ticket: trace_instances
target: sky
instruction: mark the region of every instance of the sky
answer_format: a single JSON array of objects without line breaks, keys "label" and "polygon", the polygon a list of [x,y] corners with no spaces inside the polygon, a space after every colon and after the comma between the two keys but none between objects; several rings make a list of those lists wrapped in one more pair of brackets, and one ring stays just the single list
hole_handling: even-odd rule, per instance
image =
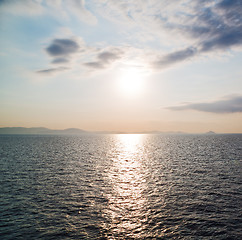
[{"label": "sky", "polygon": [[193,133],[212,131],[220,133],[242,133],[242,0],[118,0],[0,0],[0,127],[45,127],[53,129],[78,128],[91,131],[118,131],[131,132],[154,131],[179,131]]}]

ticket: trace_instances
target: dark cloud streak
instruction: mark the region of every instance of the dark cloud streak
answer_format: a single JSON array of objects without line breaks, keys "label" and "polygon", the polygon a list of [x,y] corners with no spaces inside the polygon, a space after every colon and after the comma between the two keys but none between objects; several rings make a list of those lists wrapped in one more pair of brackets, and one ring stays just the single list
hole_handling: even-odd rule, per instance
[{"label": "dark cloud streak", "polygon": [[96,69],[102,69],[107,67],[111,64],[117,60],[121,58],[122,52],[118,49],[112,49],[114,50],[105,51],[100,53],[96,56],[97,60],[96,61],[84,63],[85,66]]},{"label": "dark cloud streak", "polygon": [[105,68],[105,65],[100,61],[93,61],[95,62],[90,62],[84,63],[85,66],[96,69],[101,69]]},{"label": "dark cloud streak", "polygon": [[59,72],[64,71],[70,69],[66,67],[59,67],[57,68],[53,68],[45,69],[37,71],[36,72],[36,73],[41,74],[48,75]]},{"label": "dark cloud streak", "polygon": [[68,59],[63,57],[64,58],[60,57],[62,58],[56,58],[50,63],[57,64],[67,63],[70,61]]},{"label": "dark cloud streak", "polygon": [[177,51],[166,55],[157,60],[158,61],[153,62],[153,66],[156,68],[161,68],[169,66],[178,62],[181,62],[188,59],[193,57],[196,55],[197,51],[195,48],[188,48],[186,49]]},{"label": "dark cloud streak", "polygon": [[179,106],[168,107],[167,109],[174,110],[178,110],[176,111],[183,110],[195,110],[204,112],[217,113],[231,113],[242,112],[242,96],[231,96],[233,97],[228,97],[224,99],[208,103],[203,102],[201,103],[192,103]]}]

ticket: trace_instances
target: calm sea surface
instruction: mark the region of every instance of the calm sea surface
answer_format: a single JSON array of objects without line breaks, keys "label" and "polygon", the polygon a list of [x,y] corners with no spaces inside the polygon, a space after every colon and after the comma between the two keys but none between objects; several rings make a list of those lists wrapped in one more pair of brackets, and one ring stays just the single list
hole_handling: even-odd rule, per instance
[{"label": "calm sea surface", "polygon": [[50,136],[0,135],[0,239],[7,239],[137,239],[242,239],[242,193],[241,189],[242,145],[242,135],[144,135],[123,134],[117,135]]}]

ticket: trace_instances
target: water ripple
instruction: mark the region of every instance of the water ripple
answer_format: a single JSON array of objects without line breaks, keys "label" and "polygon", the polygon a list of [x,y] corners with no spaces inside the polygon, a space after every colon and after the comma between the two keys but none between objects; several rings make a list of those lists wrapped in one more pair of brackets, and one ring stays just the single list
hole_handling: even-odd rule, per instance
[{"label": "water ripple", "polygon": [[172,136],[152,135],[130,135],[94,135],[72,136],[0,136],[0,171],[1,193],[0,211],[0,234],[3,239],[237,239],[242,239],[241,206],[241,189],[242,135],[183,135]]}]

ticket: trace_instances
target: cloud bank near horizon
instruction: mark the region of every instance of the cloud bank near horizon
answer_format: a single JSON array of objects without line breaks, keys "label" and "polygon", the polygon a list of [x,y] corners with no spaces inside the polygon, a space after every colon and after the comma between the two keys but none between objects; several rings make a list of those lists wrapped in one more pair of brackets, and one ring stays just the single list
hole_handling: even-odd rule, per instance
[{"label": "cloud bank near horizon", "polygon": [[238,96],[230,96],[216,101],[210,102],[190,103],[182,105],[169,107],[166,109],[175,110],[173,111],[190,110],[194,110],[204,112],[215,113],[219,114],[234,113],[241,113],[242,111],[242,96],[236,95]]}]

